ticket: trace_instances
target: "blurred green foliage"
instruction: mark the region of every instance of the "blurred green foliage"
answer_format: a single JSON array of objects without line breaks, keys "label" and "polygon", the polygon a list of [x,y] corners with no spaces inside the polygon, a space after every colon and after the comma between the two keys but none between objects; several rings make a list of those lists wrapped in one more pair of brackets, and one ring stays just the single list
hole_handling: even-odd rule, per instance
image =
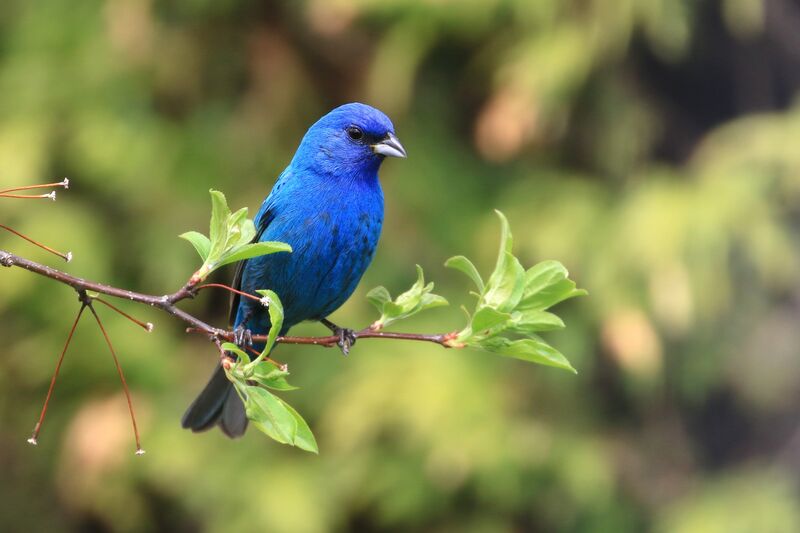
[{"label": "blurred green foliage", "polygon": [[[355,328],[374,320],[365,289],[382,284],[394,295],[413,283],[411,266],[418,262],[441,294],[463,294],[467,278],[441,265],[442,258],[465,252],[486,272],[497,253],[494,208],[503,209],[515,231],[515,253],[527,264],[557,257],[592,295],[558,308],[570,328],[548,336],[580,372],[577,376],[502,358],[400,342],[359,342],[348,358],[314,347],[280,346],[296,386],[292,401],[315,429],[320,456],[274,445],[255,432],[234,443],[215,432],[195,436],[179,429],[179,416],[216,363],[214,347],[153,310],[125,307],[157,325],[151,335],[109,315],[105,320],[132,385],[147,455],[137,459],[118,381],[99,332],[83,322],[67,357],[38,449],[26,445],[77,302],[72,291],[21,271],[0,272],[0,421],[0,514],[3,531],[589,531],[800,531],[798,400],[800,384],[797,227],[800,220],[800,104],[800,57],[794,29],[800,10],[791,0],[485,0],[308,0],[304,1],[8,0],[0,3],[0,185],[39,183],[69,176],[73,183],[55,204],[0,200],[2,222],[75,254],[70,273],[154,293],[175,291],[197,267],[196,255],[175,236],[207,224],[207,190],[225,190],[231,205],[257,207],[310,123],[337,103],[360,99],[390,114],[410,159],[385,164],[386,224],[377,256],[358,292],[333,318]],[[463,318],[436,308],[408,322],[408,329],[430,332],[458,329]],[[226,296],[218,293],[186,305],[215,324],[226,320]],[[53,259],[9,235],[0,235],[0,246],[46,263]],[[294,332],[320,334],[320,326],[308,324]]]}]

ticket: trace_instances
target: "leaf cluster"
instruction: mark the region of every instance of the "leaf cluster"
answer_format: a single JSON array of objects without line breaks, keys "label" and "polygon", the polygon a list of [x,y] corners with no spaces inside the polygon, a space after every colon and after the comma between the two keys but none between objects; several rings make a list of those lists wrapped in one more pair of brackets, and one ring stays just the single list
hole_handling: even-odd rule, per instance
[{"label": "leaf cluster", "polygon": [[[501,223],[501,242],[494,270],[486,282],[472,262],[464,256],[451,257],[444,265],[464,273],[474,284],[477,291],[471,293],[478,299],[472,312],[464,309],[469,322],[446,342],[451,347],[473,347],[481,350],[576,372],[564,356],[540,337],[538,333],[565,327],[563,320],[547,309],[567,299],[586,294],[585,290],[577,289],[564,266],[557,261],[544,261],[526,270],[512,253],[513,239],[507,219],[500,211],[496,211]],[[412,287],[393,300],[388,290],[381,286],[369,292],[366,297],[382,314],[372,327],[379,329],[399,320],[408,318],[422,311],[447,304],[443,297],[432,293],[433,283],[425,285],[422,269],[417,265],[418,279]]]},{"label": "leaf cluster", "polygon": [[203,260],[203,264],[193,277],[196,282],[202,281],[211,273],[222,266],[243,260],[279,252],[291,252],[291,247],[285,243],[272,241],[262,242],[253,242],[256,235],[256,229],[253,221],[247,217],[249,210],[245,207],[232,213],[229,208],[224,194],[214,189],[210,190],[212,205],[212,211],[209,232],[209,237],[195,231],[185,232],[179,236],[190,242]]},{"label": "leaf cluster", "polygon": [[496,211],[501,223],[501,242],[495,267],[488,280],[484,281],[471,261],[463,256],[452,257],[444,265],[462,272],[470,278],[476,286],[477,302],[473,312],[466,311],[469,321],[453,340],[453,345],[464,345],[507,356],[564,369],[575,372],[574,368],[562,354],[538,336],[540,332],[564,328],[565,324],[556,314],[549,312],[549,308],[567,299],[587,294],[585,290],[576,288],[576,284],[568,278],[568,271],[560,262],[551,260],[541,262],[526,270],[512,252],[513,239],[507,219],[500,211]]},{"label": "leaf cluster", "polygon": [[372,324],[374,329],[380,329],[392,323],[412,316],[422,311],[433,308],[448,305],[447,299],[432,292],[434,286],[433,281],[425,285],[423,270],[419,265],[416,266],[418,278],[414,285],[396,298],[392,299],[388,290],[382,286],[378,286],[367,293],[366,297],[381,313],[380,318]]}]

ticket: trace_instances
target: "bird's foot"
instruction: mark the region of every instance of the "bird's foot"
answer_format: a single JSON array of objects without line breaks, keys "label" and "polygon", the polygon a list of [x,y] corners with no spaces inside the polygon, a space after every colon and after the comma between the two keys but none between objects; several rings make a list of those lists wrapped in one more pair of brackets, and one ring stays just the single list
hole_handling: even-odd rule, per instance
[{"label": "bird's foot", "polygon": [[346,328],[342,328],[338,326],[326,319],[322,319],[321,323],[330,329],[334,335],[339,337],[337,344],[344,355],[348,355],[351,347],[355,345],[357,338],[356,332],[354,330]]},{"label": "bird's foot", "polygon": [[339,336],[339,340],[337,343],[341,350],[344,355],[348,355],[351,347],[356,343],[357,337],[354,330],[345,328],[338,328],[338,330],[333,333]]},{"label": "bird's foot", "polygon": [[240,325],[234,329],[233,336],[234,343],[238,346],[242,348],[250,347],[253,343],[252,334],[251,330],[247,329],[243,326]]}]

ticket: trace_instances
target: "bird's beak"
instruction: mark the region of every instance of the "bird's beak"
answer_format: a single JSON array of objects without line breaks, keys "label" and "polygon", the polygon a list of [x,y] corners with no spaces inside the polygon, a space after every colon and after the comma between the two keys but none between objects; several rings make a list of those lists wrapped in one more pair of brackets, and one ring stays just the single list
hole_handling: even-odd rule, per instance
[{"label": "bird's beak", "polygon": [[384,139],[370,146],[374,153],[390,157],[406,158],[407,156],[406,151],[398,139],[393,133],[389,132]]}]

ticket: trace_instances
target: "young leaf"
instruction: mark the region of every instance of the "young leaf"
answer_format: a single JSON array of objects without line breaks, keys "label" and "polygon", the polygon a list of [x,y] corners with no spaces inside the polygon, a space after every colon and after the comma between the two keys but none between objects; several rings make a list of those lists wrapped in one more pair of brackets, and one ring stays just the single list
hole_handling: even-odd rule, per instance
[{"label": "young leaf", "polygon": [[566,358],[562,354],[545,342],[537,338],[528,338],[513,341],[503,337],[493,337],[480,342],[477,346],[485,350],[505,356],[555,367],[577,373]]},{"label": "young leaf", "polygon": [[496,268],[489,279],[486,289],[482,299],[484,305],[503,311],[509,311],[515,308],[522,297],[524,289],[524,270],[518,259],[508,252],[503,252],[498,259]]},{"label": "young leaf", "polygon": [[427,309],[447,305],[448,303],[446,299],[431,292],[434,286],[432,282],[425,285],[423,271],[421,267],[417,265],[418,278],[412,287],[397,297],[394,301],[390,301],[391,296],[386,289],[379,287],[370,291],[367,298],[383,313],[376,323],[379,327],[384,327],[398,320],[407,318]]},{"label": "young leaf", "polygon": [[449,258],[445,263],[445,266],[449,268],[453,268],[460,271],[468,276],[476,285],[480,293],[483,293],[485,288],[484,283],[477,269],[469,259],[462,255]]},{"label": "young leaf", "polygon": [[195,231],[191,231],[179,235],[179,237],[188,241],[192,244],[200,256],[201,260],[205,262],[208,256],[211,244],[209,239],[204,235]]},{"label": "young leaf", "polygon": [[391,296],[387,289],[382,286],[378,286],[368,292],[366,296],[367,300],[371,303],[377,308],[379,312],[383,313],[383,308],[384,304],[391,301]]},{"label": "young leaf", "polygon": [[267,241],[255,243],[250,243],[249,242],[224,254],[215,264],[215,269],[225,265],[247,259],[279,252],[292,252],[291,246],[283,242],[271,241]]},{"label": "young leaf", "polygon": [[511,331],[525,335],[542,331],[546,331],[565,328],[565,325],[561,318],[554,314],[546,311],[534,310],[524,310],[514,312],[512,316],[512,320],[509,328]]},{"label": "young leaf", "polygon": [[296,432],[293,444],[301,449],[318,454],[319,452],[316,440],[310,428],[306,422],[296,410],[280,398],[278,398],[285,408],[291,413],[295,420],[296,424]]},{"label": "young leaf", "polygon": [[246,364],[250,362],[249,355],[244,352],[240,347],[233,343],[226,342],[221,345],[221,348],[227,352],[230,352],[236,355],[240,364]]},{"label": "young leaf", "polygon": [[268,304],[268,310],[271,326],[268,334],[268,338],[263,351],[259,359],[261,359],[271,352],[277,337],[283,326],[284,313],[282,304],[277,294],[270,290],[257,290],[256,292],[263,296],[266,300]]},{"label": "young leaf", "polygon": [[222,192],[211,189],[210,193],[212,201],[212,211],[209,230],[209,237],[211,244],[209,256],[214,259],[220,255],[224,249],[227,240],[228,218],[230,214],[226,199]]},{"label": "young leaf", "polygon": [[475,334],[479,334],[485,330],[489,330],[497,326],[508,322],[511,318],[510,314],[498,311],[490,307],[483,307],[476,312],[472,318],[470,326],[472,330]]},{"label": "young leaf", "polygon": [[276,390],[285,391],[295,390],[299,388],[289,384],[285,378],[290,372],[275,367],[271,362],[262,362],[253,367],[253,372],[249,379],[260,383],[262,386]]},{"label": "young leaf", "polygon": [[297,423],[294,416],[276,396],[264,389],[254,386],[245,386],[247,400],[245,408],[247,416],[257,428],[275,440],[285,444],[294,444],[297,428]]}]

